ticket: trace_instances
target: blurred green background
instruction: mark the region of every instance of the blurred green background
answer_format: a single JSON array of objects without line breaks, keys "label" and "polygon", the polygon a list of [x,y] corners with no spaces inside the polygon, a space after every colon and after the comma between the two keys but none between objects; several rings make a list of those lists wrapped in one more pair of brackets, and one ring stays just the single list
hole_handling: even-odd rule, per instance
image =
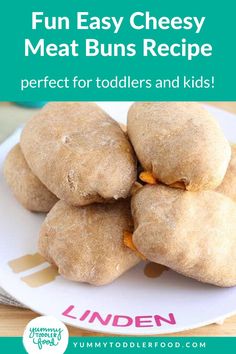
[{"label": "blurred green background", "polygon": [[27,108],[19,106],[13,103],[7,102],[1,102],[0,105],[0,144],[6,138],[13,133],[14,130],[22,124],[23,124],[31,117],[37,112],[37,109]]}]

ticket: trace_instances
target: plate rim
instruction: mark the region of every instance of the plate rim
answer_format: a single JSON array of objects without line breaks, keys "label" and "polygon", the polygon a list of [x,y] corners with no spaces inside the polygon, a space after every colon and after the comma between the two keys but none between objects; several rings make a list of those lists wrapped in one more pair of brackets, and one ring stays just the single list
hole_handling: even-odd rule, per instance
[{"label": "plate rim", "polygon": [[[69,326],[90,332],[112,335],[113,336],[119,335],[117,336],[161,336],[167,334],[173,334],[196,329],[202,327],[219,322],[228,318],[236,314],[236,307],[234,311],[230,311],[207,321],[199,322],[191,326],[183,326],[176,329],[172,328],[168,329],[164,329],[164,330],[160,332],[156,332],[154,326],[153,329],[154,329],[150,334],[150,327],[148,330],[146,326],[146,331],[141,330],[138,334],[136,330],[136,333],[132,327],[128,334],[124,334],[123,332],[119,332],[119,330],[110,331],[104,328],[90,328],[85,325],[81,325],[69,323],[67,320],[61,319],[61,315],[59,318],[68,326]],[[8,287],[3,280],[1,270],[0,273],[0,286],[14,298],[31,310],[37,314],[42,315],[47,315],[47,313],[42,312],[31,305],[26,304],[21,298],[21,296],[18,297],[18,294],[12,294],[11,289],[9,291]],[[19,127],[9,136],[0,144],[1,149],[13,136],[21,131]],[[226,113],[236,118],[236,115],[219,108],[214,107],[204,104],[204,106],[211,108],[215,111],[222,112]]]},{"label": "plate rim", "polygon": [[[211,324],[215,324],[232,316],[236,315],[236,310],[228,312],[225,314],[217,317],[208,321],[204,321],[196,324],[192,326],[186,326],[178,327],[178,329],[167,329],[163,331],[159,332],[146,333],[146,331],[138,333],[132,331],[128,334],[125,334],[116,330],[114,332],[103,329],[92,329],[88,327],[79,325],[74,325],[70,323],[66,320],[62,320],[63,324],[64,323],[68,326],[88,331],[88,332],[92,332],[105,334],[109,334],[113,336],[117,335],[120,336],[133,336],[137,337],[142,336],[160,336],[167,334],[173,334],[196,329],[199,328],[204,327]],[[41,316],[50,315],[40,311],[31,306],[26,305],[26,304],[14,295],[12,294],[11,290],[9,291],[2,282],[1,271],[0,274],[0,286],[8,293],[14,298],[27,307],[26,309],[29,309],[34,312]],[[62,319],[60,317],[57,319]],[[56,317],[55,315],[52,316]]]}]

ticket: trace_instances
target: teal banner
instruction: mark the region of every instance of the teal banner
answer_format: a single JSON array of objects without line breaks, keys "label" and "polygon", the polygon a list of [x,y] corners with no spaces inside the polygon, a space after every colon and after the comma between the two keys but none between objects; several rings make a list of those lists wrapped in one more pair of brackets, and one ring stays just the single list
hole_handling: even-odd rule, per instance
[{"label": "teal banner", "polygon": [[[111,337],[70,337],[68,348],[65,353],[71,354],[80,353],[86,354],[91,352],[100,354],[103,353],[141,353],[145,354],[158,353],[166,353],[173,352],[190,354],[194,353],[212,354],[228,352],[227,354],[235,353],[236,343],[236,338],[228,337],[171,337],[129,337],[125,338]],[[1,354],[16,353],[21,354],[26,352],[23,346],[22,339],[21,337],[1,337],[0,342]],[[55,348],[48,346],[47,354],[50,354],[50,352],[54,353]],[[45,353],[45,347],[43,347],[41,352]]]},{"label": "teal banner", "polygon": [[201,0],[196,1],[156,0],[143,1],[133,0],[120,0],[116,2],[107,0],[39,0],[26,0],[14,2],[6,1],[1,3],[0,20],[1,45],[0,90],[0,100],[23,101],[77,100],[171,100],[190,100],[236,100],[235,84],[236,80],[235,22],[236,4],[234,0],[227,0],[220,2]]}]

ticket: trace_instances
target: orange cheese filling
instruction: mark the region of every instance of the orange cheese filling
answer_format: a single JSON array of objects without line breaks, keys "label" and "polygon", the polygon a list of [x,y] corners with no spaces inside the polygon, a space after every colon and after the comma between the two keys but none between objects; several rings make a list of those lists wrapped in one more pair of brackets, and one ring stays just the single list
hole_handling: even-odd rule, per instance
[{"label": "orange cheese filling", "polygon": [[139,176],[140,180],[146,183],[153,185],[157,184],[157,180],[151,173],[147,171],[144,171],[140,173]]},{"label": "orange cheese filling", "polygon": [[132,233],[128,231],[124,231],[123,238],[124,245],[136,253],[142,260],[146,260],[146,257],[139,252],[133,242],[132,238],[133,234]]}]

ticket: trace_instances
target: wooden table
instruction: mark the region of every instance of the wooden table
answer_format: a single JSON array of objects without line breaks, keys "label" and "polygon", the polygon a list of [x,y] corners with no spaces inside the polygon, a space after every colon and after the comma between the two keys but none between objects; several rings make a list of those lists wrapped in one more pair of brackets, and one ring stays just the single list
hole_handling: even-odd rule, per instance
[{"label": "wooden table", "polygon": [[[37,314],[29,310],[0,305],[0,336],[21,336],[25,327],[30,320],[38,316]],[[16,107],[8,103],[0,103],[0,141],[6,136],[10,134],[20,123],[26,121],[35,111]],[[223,325],[214,324],[193,330],[177,333],[169,336],[236,336],[236,316],[234,316],[225,320]],[[76,328],[68,327],[71,336],[105,336],[103,334],[81,330]],[[208,103],[231,112],[236,113],[236,102],[208,102]]]}]

